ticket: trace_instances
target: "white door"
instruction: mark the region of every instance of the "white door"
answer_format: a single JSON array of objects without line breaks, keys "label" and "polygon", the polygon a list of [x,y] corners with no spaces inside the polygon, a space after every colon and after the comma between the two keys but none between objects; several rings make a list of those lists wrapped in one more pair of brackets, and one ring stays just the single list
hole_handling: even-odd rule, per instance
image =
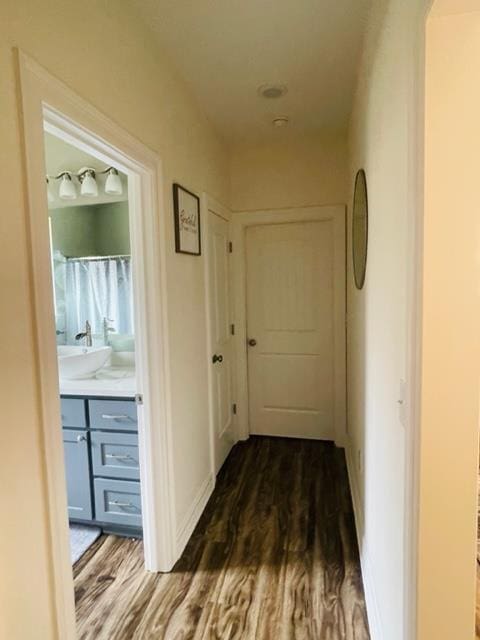
[{"label": "white door", "polygon": [[233,398],[232,393],[233,345],[231,326],[229,280],[229,222],[209,210],[208,232],[209,302],[210,346],[211,387],[211,402],[213,417],[213,453],[215,472],[220,469],[233,444]]},{"label": "white door", "polygon": [[334,440],[339,399],[344,399],[344,363],[339,363],[338,358],[344,350],[345,332],[344,315],[338,311],[344,308],[339,297],[345,296],[344,229],[333,218],[319,221],[267,225],[248,227],[246,233],[247,291],[247,324],[250,432],[254,434]]}]

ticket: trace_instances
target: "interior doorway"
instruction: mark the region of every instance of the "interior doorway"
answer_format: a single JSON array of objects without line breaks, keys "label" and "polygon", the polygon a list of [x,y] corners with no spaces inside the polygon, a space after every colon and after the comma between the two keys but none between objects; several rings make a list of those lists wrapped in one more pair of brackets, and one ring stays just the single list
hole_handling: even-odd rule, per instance
[{"label": "interior doorway", "polygon": [[[38,366],[41,373],[40,403],[43,427],[42,443],[45,459],[54,576],[56,613],[59,623],[59,636],[68,640],[76,638],[65,477],[65,457],[62,439],[62,422],[77,444],[86,449],[91,483],[90,508],[97,521],[129,534],[135,529],[143,534],[145,569],[151,571],[170,571],[176,559],[174,502],[170,442],[169,381],[167,353],[166,298],[161,166],[159,158],[53,78],[26,56],[19,55],[24,121],[27,178]],[[58,369],[84,366],[86,362],[61,362],[57,349],[57,339],[88,341],[113,342],[111,318],[98,309],[96,325],[76,311],[86,322],[81,328],[60,327],[52,279],[52,256],[50,248],[56,232],[49,222],[45,159],[45,133],[87,156],[107,170],[105,177],[114,174],[112,190],[128,190],[128,229],[135,268],[130,273],[133,309],[128,312],[135,335],[135,368],[134,387],[128,389],[127,397],[118,391],[126,379],[115,379],[116,394],[99,398],[81,393],[65,394],[59,385]],[[120,360],[132,359],[130,330],[125,324],[125,333],[118,336],[123,345],[118,352]],[[114,266],[126,273],[129,266],[120,257]],[[78,280],[78,265],[72,264],[69,270],[71,277]],[[114,347],[110,344],[100,346],[93,355]],[[73,176],[61,175],[59,181],[71,183]],[[64,167],[71,170],[81,175],[83,167]],[[72,194],[71,184],[67,184],[62,194]],[[64,397],[61,412],[59,398],[61,390]],[[93,384],[84,378],[81,385]],[[82,179],[75,188],[82,190]],[[121,470],[122,478],[113,476]],[[78,346],[65,344],[66,349]],[[91,348],[85,343],[82,350]]]},{"label": "interior doorway", "polygon": [[346,424],[345,405],[346,388],[345,371],[346,337],[345,322],[345,208],[341,207],[315,207],[278,211],[252,212],[236,216],[234,224],[235,295],[236,317],[240,321],[236,338],[237,364],[237,393],[243,410],[239,420],[239,428],[245,438],[249,433],[265,435],[332,440],[342,447],[345,443]]},{"label": "interior doorway", "polygon": [[[335,291],[334,246],[331,222],[320,221],[252,226],[246,229],[247,312],[247,332],[250,433],[258,435],[334,440],[335,384],[333,373],[335,365],[335,330],[334,295]],[[341,272],[338,277],[344,279]]]},{"label": "interior doorway", "polygon": [[[44,138],[53,290],[63,442],[64,448],[72,567],[95,545],[99,548],[106,535],[143,538],[138,420],[138,407],[144,400],[136,387],[135,317],[142,317],[142,310],[136,311],[135,278],[135,258],[131,249],[128,197],[128,176],[52,133],[47,122]],[[141,377],[148,377],[148,370],[139,372]]]}]

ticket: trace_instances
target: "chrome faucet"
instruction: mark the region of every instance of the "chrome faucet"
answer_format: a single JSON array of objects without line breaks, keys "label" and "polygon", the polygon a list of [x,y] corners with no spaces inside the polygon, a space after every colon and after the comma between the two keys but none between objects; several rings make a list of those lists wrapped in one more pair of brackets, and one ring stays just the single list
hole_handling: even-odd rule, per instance
[{"label": "chrome faucet", "polygon": [[84,338],[85,338],[85,346],[90,347],[93,345],[92,340],[91,325],[89,321],[87,320],[85,324],[85,329],[84,331],[79,333],[75,335],[75,340],[80,340]]},{"label": "chrome faucet", "polygon": [[105,317],[103,319],[103,331],[104,345],[108,347],[109,337],[109,333],[115,331],[114,327],[110,326],[110,323],[114,321],[110,319]]}]

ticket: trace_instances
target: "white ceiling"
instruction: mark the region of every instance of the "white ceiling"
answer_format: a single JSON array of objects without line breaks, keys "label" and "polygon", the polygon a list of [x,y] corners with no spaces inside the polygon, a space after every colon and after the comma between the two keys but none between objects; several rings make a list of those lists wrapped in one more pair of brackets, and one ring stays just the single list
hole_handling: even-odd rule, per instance
[{"label": "white ceiling", "polygon": [[[44,136],[46,169],[49,176],[54,176],[66,170],[77,172],[82,168],[87,167],[100,171],[106,168],[105,163],[49,133],[45,132]],[[76,180],[77,196],[76,200],[61,200],[58,196],[59,180],[50,180],[50,191],[55,197],[54,201],[49,204],[49,208],[72,207],[113,202],[124,201],[128,199],[128,179],[126,175],[119,173],[122,183],[124,193],[120,196],[105,195],[104,188],[106,176],[97,174],[96,178],[99,190],[98,198],[80,196],[80,184]]]},{"label": "white ceiling", "polygon": [[[346,128],[352,103],[356,72],[366,20],[371,0],[188,0],[132,0],[138,11],[157,35],[165,51],[190,86],[204,110],[220,134],[230,142],[264,139],[286,135],[286,130],[276,130],[271,123],[273,117],[286,114],[291,119],[287,130],[296,134],[325,130],[342,130]],[[288,85],[288,95],[275,100],[258,97],[257,89],[261,85],[272,81]]]}]

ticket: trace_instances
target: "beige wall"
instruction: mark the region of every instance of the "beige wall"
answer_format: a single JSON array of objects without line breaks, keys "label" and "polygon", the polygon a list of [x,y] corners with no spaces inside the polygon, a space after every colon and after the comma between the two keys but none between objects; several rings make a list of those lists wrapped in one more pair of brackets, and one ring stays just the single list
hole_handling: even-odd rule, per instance
[{"label": "beige wall", "polygon": [[279,130],[279,141],[266,144],[237,145],[231,149],[230,168],[231,190],[231,206],[234,211],[243,211],[306,206],[324,204],[344,204],[347,199],[347,152],[346,135],[313,135],[291,140],[286,136],[287,132]]},{"label": "beige wall", "polygon": [[[348,252],[348,411],[351,468],[358,499],[359,539],[363,564],[367,571],[369,609],[372,637],[393,640],[404,640],[404,562],[405,507],[404,502],[405,445],[406,433],[399,414],[400,381],[406,379],[408,343],[407,307],[409,255],[408,236],[413,226],[411,169],[414,134],[412,123],[416,106],[413,84],[417,71],[415,56],[423,0],[386,0],[376,2],[365,44],[350,131],[350,194],[357,169],[362,167],[366,170],[369,205],[369,238],[366,280],[361,292],[355,288],[352,270],[350,234]],[[351,230],[351,199],[347,227]]]},{"label": "beige wall", "polygon": [[[480,306],[480,220],[479,209],[480,91],[476,71],[480,66],[480,11],[473,13],[430,18],[427,31],[426,125],[426,185],[425,208],[422,413],[421,430],[421,472],[419,565],[419,640],[469,640],[475,636],[474,625],[476,529],[480,353],[479,346]],[[436,15],[458,9],[459,3],[442,1],[436,8]]]},{"label": "beige wall", "polygon": [[24,170],[13,46],[21,48],[80,95],[161,155],[164,163],[166,208],[168,219],[167,255],[171,346],[177,511],[180,522],[209,471],[208,442],[203,259],[175,254],[171,208],[171,184],[174,179],[199,193],[204,189],[223,202],[229,202],[228,154],[144,27],[133,14],[126,0],[112,2],[85,1],[81,6],[69,0],[5,0],[0,3],[0,164],[0,192],[2,196],[0,223],[0,279],[3,304],[0,319],[1,350],[2,436],[9,452],[1,457],[0,476],[3,515],[0,531],[0,637],[21,640],[49,640],[54,638],[50,553],[48,549],[44,473],[39,442],[38,375],[35,369],[24,185]]}]

